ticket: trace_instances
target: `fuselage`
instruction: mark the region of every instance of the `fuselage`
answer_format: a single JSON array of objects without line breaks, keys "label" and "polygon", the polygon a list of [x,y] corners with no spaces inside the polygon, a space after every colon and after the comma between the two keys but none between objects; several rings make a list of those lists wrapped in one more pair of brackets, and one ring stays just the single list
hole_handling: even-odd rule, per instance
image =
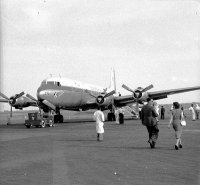
[{"label": "fuselage", "polygon": [[39,101],[47,100],[47,101],[51,103],[56,107],[62,109],[74,109],[84,107],[91,99],[95,99],[91,95],[97,96],[101,94],[105,90],[101,87],[81,82],[72,80],[67,78],[54,77],[52,78],[48,78],[42,81],[41,85],[40,86],[37,91],[37,97]]}]

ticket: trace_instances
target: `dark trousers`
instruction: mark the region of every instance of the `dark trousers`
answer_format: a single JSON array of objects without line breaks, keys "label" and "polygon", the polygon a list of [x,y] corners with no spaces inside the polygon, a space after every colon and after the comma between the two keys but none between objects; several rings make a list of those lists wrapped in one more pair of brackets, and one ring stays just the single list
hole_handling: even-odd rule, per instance
[{"label": "dark trousers", "polygon": [[196,111],[196,119],[198,120],[199,119],[200,111]]},{"label": "dark trousers", "polygon": [[103,133],[97,133],[97,141],[103,141]]},{"label": "dark trousers", "polygon": [[139,111],[139,119],[141,119],[141,111]]},{"label": "dark trousers", "polygon": [[159,130],[157,125],[153,126],[146,126],[149,134],[149,140],[152,141],[156,142],[158,138],[158,136]]},{"label": "dark trousers", "polygon": [[164,119],[164,113],[161,113],[161,119],[165,120]]},{"label": "dark trousers", "polygon": [[124,124],[124,115],[121,113],[119,113],[119,122],[120,124]]}]

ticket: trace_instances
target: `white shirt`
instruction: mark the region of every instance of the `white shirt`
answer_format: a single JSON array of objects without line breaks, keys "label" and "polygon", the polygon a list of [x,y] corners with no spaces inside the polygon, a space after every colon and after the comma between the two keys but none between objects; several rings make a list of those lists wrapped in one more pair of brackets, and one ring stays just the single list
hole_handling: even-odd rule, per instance
[{"label": "white shirt", "polygon": [[154,107],[156,112],[159,116],[159,106],[157,105],[155,106]]},{"label": "white shirt", "polygon": [[98,110],[94,113],[94,119],[96,122],[96,132],[99,133],[104,133],[104,127],[103,129],[104,124],[103,121],[105,121],[104,115],[102,111]]},{"label": "white shirt", "polygon": [[200,110],[200,108],[198,104],[196,104],[196,110]]},{"label": "white shirt", "polygon": [[194,113],[194,109],[195,108],[191,107],[189,109],[194,115],[195,111]]}]

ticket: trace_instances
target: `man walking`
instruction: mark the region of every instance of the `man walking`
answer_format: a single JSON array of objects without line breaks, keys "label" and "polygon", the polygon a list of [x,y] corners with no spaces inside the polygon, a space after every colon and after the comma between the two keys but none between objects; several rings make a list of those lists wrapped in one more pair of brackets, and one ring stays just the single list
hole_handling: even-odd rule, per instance
[{"label": "man walking", "polygon": [[94,119],[96,122],[96,127],[97,137],[97,141],[103,141],[103,139],[104,127],[103,129],[105,118],[103,113],[100,109],[100,107],[98,107],[98,110],[94,112]]},{"label": "man walking", "polygon": [[155,148],[155,146],[158,136],[159,131],[156,119],[157,116],[158,118],[158,114],[156,112],[154,107],[153,106],[153,100],[152,102],[150,98],[147,98],[147,104],[143,106],[142,110],[141,111],[141,117],[142,123],[145,127],[146,126],[149,136],[149,140],[148,141],[150,145],[151,148]]}]

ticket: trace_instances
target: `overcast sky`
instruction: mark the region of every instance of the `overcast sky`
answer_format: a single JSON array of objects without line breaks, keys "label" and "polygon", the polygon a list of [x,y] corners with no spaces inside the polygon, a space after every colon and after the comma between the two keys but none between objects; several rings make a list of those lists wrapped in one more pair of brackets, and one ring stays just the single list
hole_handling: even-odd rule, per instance
[{"label": "overcast sky", "polygon": [[[1,0],[1,91],[9,97],[24,90],[36,97],[36,91],[42,80],[50,74],[59,75],[76,80],[98,85],[104,87],[109,86],[110,72],[112,67],[116,70],[117,91],[125,95],[130,93],[120,87],[124,83],[134,89],[139,86],[144,87],[153,84],[154,88],[149,91],[153,91],[195,86],[200,85],[200,5],[199,1],[185,0],[79,0]],[[200,91],[192,92],[169,96],[168,99],[160,100],[159,103],[171,103],[174,101],[185,102],[200,101]]]}]

